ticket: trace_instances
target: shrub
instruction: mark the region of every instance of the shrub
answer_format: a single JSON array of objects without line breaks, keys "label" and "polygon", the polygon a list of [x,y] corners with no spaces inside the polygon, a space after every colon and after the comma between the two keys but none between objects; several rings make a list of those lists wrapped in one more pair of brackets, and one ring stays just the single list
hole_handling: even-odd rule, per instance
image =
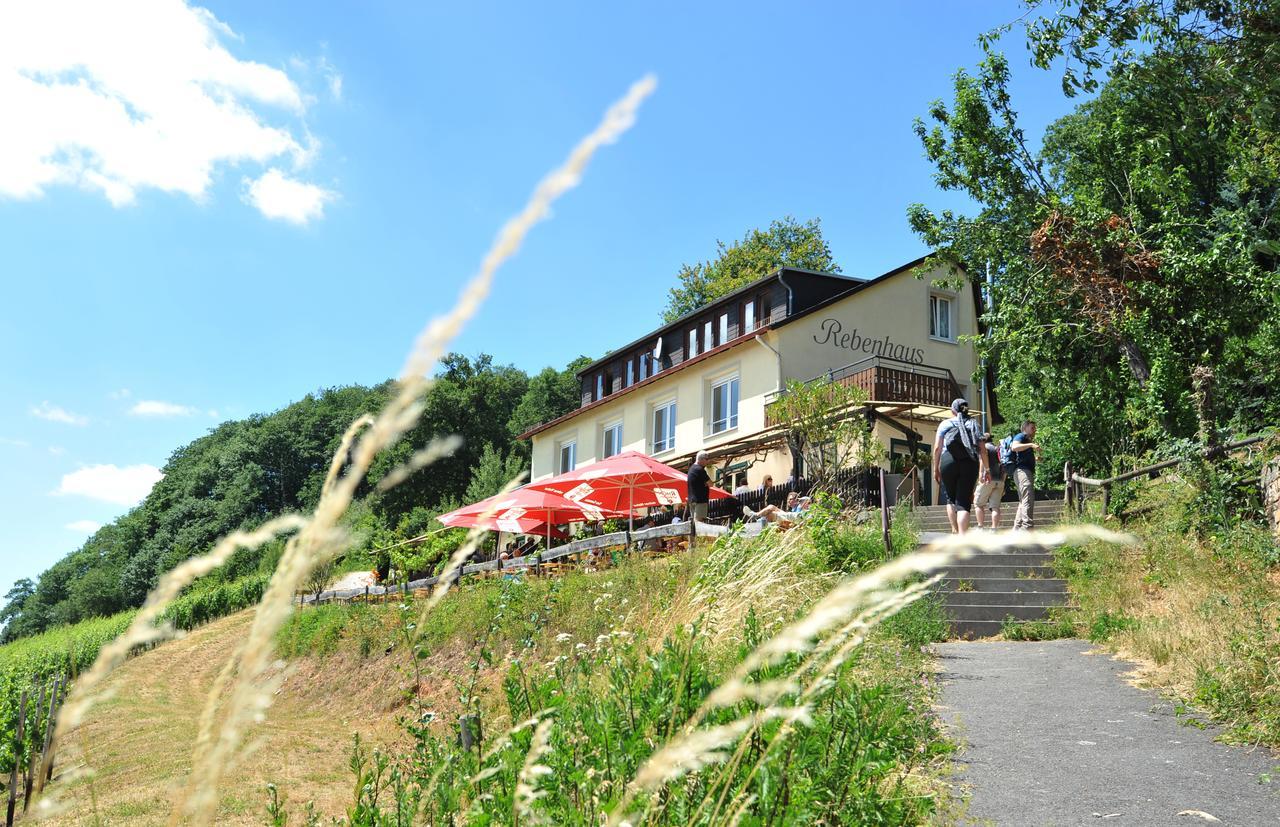
[{"label": "shrub", "polygon": [[1052,609],[1048,619],[1028,621],[1008,617],[1003,621],[1001,632],[1006,640],[1037,641],[1070,638],[1076,636],[1076,626],[1067,610]]},{"label": "shrub", "polygon": [[947,640],[950,634],[950,624],[943,608],[943,598],[939,595],[931,594],[912,603],[882,623],[880,629],[887,634],[897,638],[910,647],[920,647],[929,643]]}]

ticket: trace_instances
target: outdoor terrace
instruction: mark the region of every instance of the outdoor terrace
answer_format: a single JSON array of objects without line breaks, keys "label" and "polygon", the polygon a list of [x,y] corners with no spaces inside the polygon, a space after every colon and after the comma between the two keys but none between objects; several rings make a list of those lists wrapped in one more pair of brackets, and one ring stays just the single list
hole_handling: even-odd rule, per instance
[{"label": "outdoor terrace", "polygon": [[[867,394],[868,401],[875,403],[903,403],[912,405],[948,408],[952,400],[962,395],[960,386],[949,369],[923,364],[918,364],[882,356],[873,356],[813,378],[806,383],[828,382],[857,387]],[[771,403],[766,410],[766,425],[771,426],[782,424],[773,416]]]}]

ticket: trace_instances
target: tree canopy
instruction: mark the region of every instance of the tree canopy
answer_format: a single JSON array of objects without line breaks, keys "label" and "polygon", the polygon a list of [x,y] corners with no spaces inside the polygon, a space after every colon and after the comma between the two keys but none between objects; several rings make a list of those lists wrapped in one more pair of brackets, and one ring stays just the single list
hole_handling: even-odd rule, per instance
[{"label": "tree canopy", "polygon": [[[1280,50],[1274,25],[1258,29],[1254,3],[1068,2],[1024,24],[1037,63],[1048,68],[1065,56],[1064,90],[1094,95],[1048,128],[1039,147],[1023,133],[1010,92],[1008,61],[992,48],[1000,32],[986,37],[987,54],[974,73],[957,73],[952,104],[937,102],[916,126],[940,188],[964,192],[980,205],[973,216],[915,205],[908,211],[911,225],[940,254],[980,276],[990,269],[994,283],[987,318],[993,334],[979,345],[997,364],[1004,407],[1043,420],[1045,436],[1071,447],[1074,461],[1101,470],[1116,454],[1138,454],[1171,437],[1194,436],[1197,422],[1191,376],[1198,367],[1214,371],[1221,395],[1216,425],[1252,430],[1280,416],[1280,403],[1272,389],[1280,377],[1280,230],[1273,219],[1280,193],[1274,89]],[[1264,56],[1273,66],[1265,71],[1244,55]],[[1180,7],[1182,17],[1166,17],[1169,5]]]},{"label": "tree canopy", "polygon": [[[378,412],[393,390],[389,382],[372,387],[354,386],[331,388],[308,396],[276,412],[222,424],[174,452],[162,469],[164,476],[140,505],[95,533],[82,546],[43,572],[36,582],[20,580],[6,596],[0,614],[5,640],[140,605],[159,576],[189,557],[207,551],[217,539],[238,528],[251,528],[281,513],[312,510],[329,464],[347,426],[361,414]],[[554,418],[578,406],[578,392],[564,393],[564,372],[549,368],[532,378],[511,365],[495,365],[487,354],[472,358],[456,353],[444,357],[434,385],[426,394],[421,422],[404,440],[378,458],[351,515],[358,533],[384,544],[422,533],[434,515],[469,495],[486,496],[527,468],[528,446],[514,440],[529,418]],[[385,493],[374,491],[376,481],[434,438],[448,433],[463,436],[462,448],[447,461],[432,466]],[[270,568],[278,548],[238,554],[217,576],[227,579]]]},{"label": "tree canopy", "polygon": [[820,220],[815,218],[800,224],[790,215],[772,222],[766,230],[753,229],[741,240],[727,246],[717,240],[717,254],[714,259],[699,263],[682,265],[677,275],[678,285],[670,289],[668,305],[663,314],[663,322],[670,322],[783,266],[835,273],[841,272],[822,234]]}]

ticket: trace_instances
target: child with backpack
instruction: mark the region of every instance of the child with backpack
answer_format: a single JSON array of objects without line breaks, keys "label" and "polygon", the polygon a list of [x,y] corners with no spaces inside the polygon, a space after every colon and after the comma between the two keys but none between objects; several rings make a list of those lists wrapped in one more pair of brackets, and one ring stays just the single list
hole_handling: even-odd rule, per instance
[{"label": "child with backpack", "polygon": [[982,437],[983,448],[987,453],[990,476],[988,481],[979,483],[975,499],[975,507],[978,527],[988,527],[994,531],[1000,527],[1000,504],[1004,490],[1006,476],[1003,464],[1000,459],[1000,452],[991,433],[985,433]]}]

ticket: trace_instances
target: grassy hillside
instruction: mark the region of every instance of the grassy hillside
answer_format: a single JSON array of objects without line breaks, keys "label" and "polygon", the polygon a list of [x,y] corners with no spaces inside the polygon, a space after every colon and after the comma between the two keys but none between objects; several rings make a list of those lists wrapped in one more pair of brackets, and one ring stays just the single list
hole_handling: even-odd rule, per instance
[{"label": "grassy hillside", "polygon": [[[845,575],[828,567],[832,557],[860,566],[874,562],[827,544],[856,542],[855,530],[829,531],[728,542],[665,559],[631,558],[616,568],[549,579],[471,581],[449,596],[415,635],[416,604],[314,607],[295,615],[276,641],[287,676],[262,725],[251,734],[254,747],[222,786],[218,823],[257,824],[269,818],[267,784],[275,785],[276,823],[307,823],[307,812],[356,824],[394,823],[411,808],[430,824],[451,813],[506,824],[515,808],[528,808],[554,823],[591,822],[623,796],[627,780],[682,726],[757,644],[786,626]],[[936,606],[920,602],[855,645],[821,681],[800,667],[798,683],[773,701],[791,707],[808,690],[806,722],[773,750],[767,746],[785,724],[781,718],[761,722],[728,772],[695,772],[666,788],[664,809],[652,812],[658,823],[723,823],[728,805],[750,811],[773,809],[773,823],[922,823],[939,807],[931,771],[947,748],[930,716],[927,664],[919,645],[941,632]],[[93,823],[95,812],[109,822],[162,823],[191,766],[190,748],[205,693],[249,620],[246,612],[202,627],[185,638],[133,658],[110,678],[111,700],[94,710],[64,755],[63,771],[82,763],[95,769],[92,777],[54,784],[68,823]],[[520,797],[533,738],[543,739],[535,757],[548,770],[533,801]],[[799,652],[750,675],[761,691],[803,663]],[[482,749],[462,752],[456,741],[460,714],[480,717]],[[755,707],[745,696],[708,714],[705,726],[726,725]],[[533,714],[546,724],[520,727]]]}]

